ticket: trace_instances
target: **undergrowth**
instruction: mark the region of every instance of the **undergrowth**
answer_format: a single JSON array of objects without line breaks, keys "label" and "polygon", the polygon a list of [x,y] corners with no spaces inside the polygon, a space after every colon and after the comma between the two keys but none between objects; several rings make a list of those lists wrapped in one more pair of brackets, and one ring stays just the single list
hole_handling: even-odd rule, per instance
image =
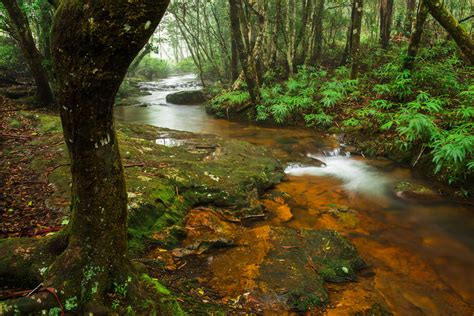
[{"label": "undergrowth", "polygon": [[[412,71],[403,69],[405,47],[396,47],[388,53],[382,54],[376,50],[365,57],[363,63],[368,70],[357,80],[350,80],[348,68],[342,67],[332,70],[322,68],[300,67],[296,75],[283,82],[275,80],[280,75],[273,72],[266,73],[260,93],[262,101],[255,108],[253,119],[281,124],[304,124],[310,127],[331,128],[350,133],[363,134],[375,139],[383,140],[386,151],[396,151],[403,153],[415,165],[421,158],[430,160],[433,174],[452,185],[465,186],[474,174],[474,80],[472,76],[474,69],[465,65],[458,57],[454,45],[440,45],[429,49],[421,50]],[[240,108],[251,102],[248,93],[244,90],[225,91],[216,97],[211,103],[212,112],[222,116],[230,110]]]}]

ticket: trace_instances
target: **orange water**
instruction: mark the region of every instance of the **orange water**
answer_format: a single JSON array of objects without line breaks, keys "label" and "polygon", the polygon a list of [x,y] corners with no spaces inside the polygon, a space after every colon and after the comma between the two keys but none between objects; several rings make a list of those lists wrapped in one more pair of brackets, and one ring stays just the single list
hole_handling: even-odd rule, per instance
[{"label": "orange water", "polygon": [[[352,241],[357,247],[361,256],[372,268],[374,274],[360,277],[359,282],[343,285],[330,285],[333,306],[327,312],[331,315],[342,315],[366,308],[377,302],[387,307],[396,315],[474,315],[474,211],[472,207],[441,200],[428,203],[402,200],[393,193],[393,185],[399,181],[408,181],[430,186],[424,179],[416,178],[408,168],[404,168],[383,160],[367,160],[360,157],[329,159],[328,166],[334,169],[332,174],[321,174],[303,171],[297,175],[288,175],[274,190],[288,192],[292,196],[288,202],[295,218],[285,224],[271,223],[296,228],[327,228],[337,230]],[[151,106],[145,108],[136,106],[116,108],[116,118],[120,121],[151,124],[157,126],[202,133],[210,133],[247,141],[270,148],[285,162],[297,161],[307,154],[320,154],[321,147],[337,147],[336,137],[305,129],[262,127],[216,119],[207,115],[202,106],[183,106],[166,104],[163,97],[170,91],[153,91],[152,95],[144,98]],[[348,207],[351,211],[349,217],[342,220],[320,211],[335,205]]]}]

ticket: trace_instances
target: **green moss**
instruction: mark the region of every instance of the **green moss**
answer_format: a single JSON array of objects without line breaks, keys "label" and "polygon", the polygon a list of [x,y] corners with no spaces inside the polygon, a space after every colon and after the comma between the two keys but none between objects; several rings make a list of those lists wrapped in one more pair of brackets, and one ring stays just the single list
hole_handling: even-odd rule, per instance
[{"label": "green moss", "polygon": [[141,279],[142,277],[142,280],[151,284],[157,292],[163,295],[171,295],[171,292],[156,279],[151,277],[150,276],[146,274],[142,274]]},{"label": "green moss", "polygon": [[[283,175],[281,164],[263,148],[239,141],[223,139],[210,135],[200,135],[157,128],[145,125],[119,124],[117,131],[124,165],[141,163],[143,166],[125,168],[128,197],[129,248],[133,256],[141,254],[150,245],[172,246],[178,242],[183,235],[184,218],[189,209],[197,205],[213,205],[225,208],[236,217],[262,212],[260,206],[256,201],[259,193],[279,182]],[[48,180],[56,189],[53,197],[61,200],[70,199],[70,176],[68,152],[65,144],[60,142],[62,138],[59,118],[39,113],[25,111],[20,114],[37,122],[40,133],[33,141],[39,146],[50,148],[50,154],[47,159],[42,155],[35,157],[32,163],[33,169],[42,177],[46,169],[52,170],[48,175]],[[169,147],[156,144],[156,138],[161,135],[177,140],[180,146]]]},{"label": "green moss", "polygon": [[288,294],[287,305],[293,310],[299,312],[303,312],[311,310],[317,307],[323,306],[326,302],[319,296],[312,293],[303,293],[291,291]]},{"label": "green moss", "polygon": [[13,118],[9,120],[9,126],[16,129],[21,127],[22,125],[23,124],[19,121]]},{"label": "green moss", "polygon": [[[183,310],[180,305],[172,294],[171,291],[161,284],[157,279],[153,278],[146,274],[142,274],[141,279],[144,283],[149,284],[160,296],[160,301],[159,305],[160,314],[164,315],[183,316],[187,314]],[[154,302],[148,302],[152,304]]]}]

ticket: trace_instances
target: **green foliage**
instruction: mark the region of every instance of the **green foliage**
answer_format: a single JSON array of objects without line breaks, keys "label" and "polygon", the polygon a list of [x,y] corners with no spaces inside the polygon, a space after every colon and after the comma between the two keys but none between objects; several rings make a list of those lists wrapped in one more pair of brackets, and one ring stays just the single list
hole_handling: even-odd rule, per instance
[{"label": "green foliage", "polygon": [[149,56],[145,56],[138,66],[136,72],[137,75],[142,76],[148,80],[151,81],[162,78],[166,78],[170,74],[171,68],[167,61]]},{"label": "green foliage", "polygon": [[19,67],[24,70],[25,68],[20,58],[21,54],[19,47],[10,39],[6,37],[0,35],[0,68],[3,68],[11,70],[18,70],[18,66]]},{"label": "green foliage", "polygon": [[307,126],[317,126],[328,127],[332,125],[334,119],[333,116],[327,114],[323,112],[320,112],[320,113],[304,115],[304,119],[306,123]]},{"label": "green foliage", "polygon": [[179,74],[197,73],[198,71],[191,57],[186,58],[182,59],[174,65],[173,66],[173,71],[174,71]]},{"label": "green foliage", "polygon": [[70,311],[75,310],[78,306],[78,300],[76,296],[68,298],[67,298],[65,302],[64,307],[66,311]]}]

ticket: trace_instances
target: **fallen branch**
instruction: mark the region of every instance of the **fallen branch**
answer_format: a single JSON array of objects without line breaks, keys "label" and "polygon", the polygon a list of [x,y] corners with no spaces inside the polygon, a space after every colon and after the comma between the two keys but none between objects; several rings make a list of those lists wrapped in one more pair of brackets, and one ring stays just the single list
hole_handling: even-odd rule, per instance
[{"label": "fallen branch", "polygon": [[134,164],[130,164],[124,165],[124,168],[137,167],[143,167],[146,165],[143,163],[138,163]]}]

